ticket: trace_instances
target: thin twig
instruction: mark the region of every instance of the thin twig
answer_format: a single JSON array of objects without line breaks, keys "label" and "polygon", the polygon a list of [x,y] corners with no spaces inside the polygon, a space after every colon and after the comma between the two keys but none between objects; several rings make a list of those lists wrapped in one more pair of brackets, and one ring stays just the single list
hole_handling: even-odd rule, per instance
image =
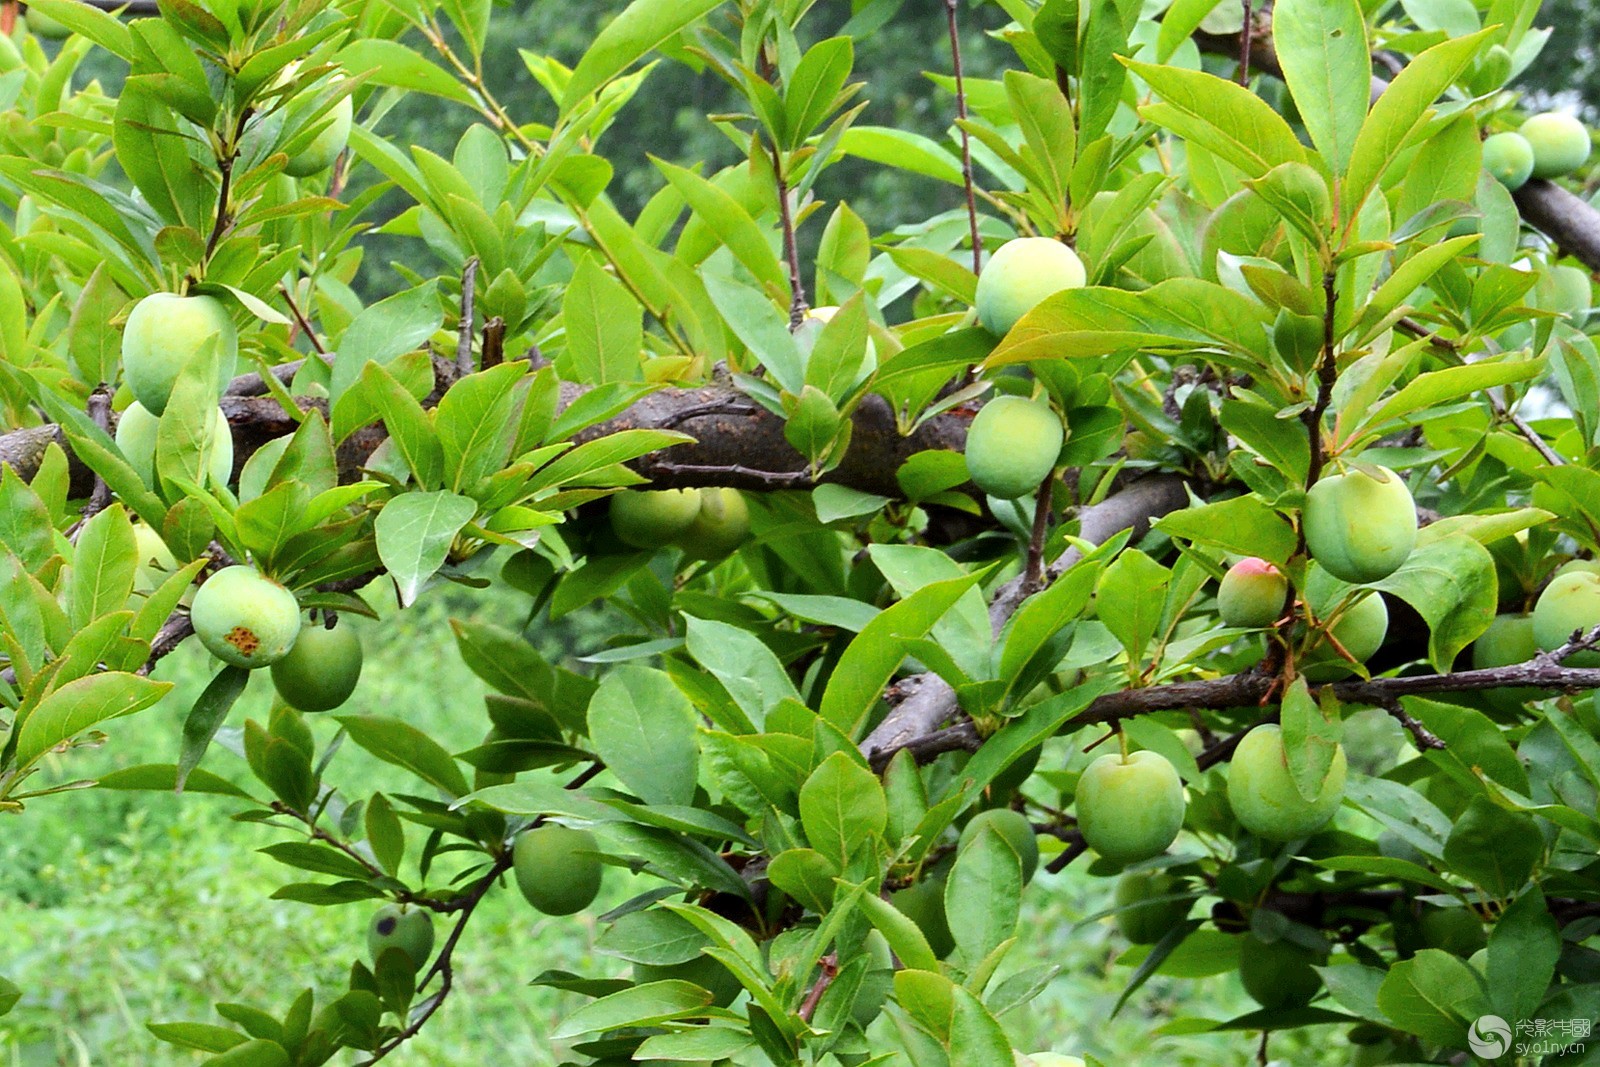
[{"label": "thin twig", "polygon": [[952,54],[957,116],[961,147],[963,180],[969,223],[974,274],[981,272],[982,262],[982,244],[976,207],[975,184],[970,144],[970,136],[964,125],[968,117],[962,55],[958,30],[958,0],[945,0],[949,37]]},{"label": "thin twig", "polygon": [[783,235],[784,249],[788,270],[791,293],[789,315],[791,331],[797,330],[804,321],[809,310],[804,285],[787,179],[784,173],[781,153],[775,143],[770,148],[774,171],[777,196]]},{"label": "thin twig", "polygon": [[1240,38],[1240,48],[1238,82],[1241,86],[1248,87],[1250,76],[1251,55],[1253,36],[1253,9],[1252,0],[1242,0],[1243,12],[1243,27]]},{"label": "thin twig", "polygon": [[299,306],[291,292],[286,285],[279,283],[279,291],[298,326],[304,332],[313,348],[320,355],[326,357],[328,353],[307,317]]},{"label": "thin twig", "polygon": [[823,996],[839,972],[837,954],[828,954],[819,961],[820,973],[807,995],[798,1012],[800,1018],[807,1023],[811,1021]]},{"label": "thin twig", "polygon": [[[111,433],[111,412],[112,392],[105,383],[100,383],[91,393],[88,399],[86,410],[92,421],[102,430]],[[82,521],[86,521],[105,509],[111,502],[111,493],[109,487],[101,476],[96,472],[92,493],[81,511]]]},{"label": "thin twig", "polygon": [[1026,565],[1021,593],[1024,599],[1043,587],[1044,579],[1044,548],[1049,528],[1053,491],[1057,473],[1052,469],[1044,478],[1037,492],[1035,500],[1035,513],[1027,550]]},{"label": "thin twig", "polygon": [[794,489],[814,487],[815,483],[809,471],[804,470],[781,472],[759,470],[738,464],[719,465],[662,462],[649,464],[653,475],[674,476],[724,477],[730,480],[726,484],[736,488],[769,489],[789,488]]},{"label": "thin twig", "polygon": [[506,329],[505,320],[499,316],[494,316],[485,323],[483,332],[482,353],[480,362],[483,369],[489,369],[504,362],[504,340]]},{"label": "thin twig", "polygon": [[472,345],[475,315],[475,285],[479,264],[479,258],[474,256],[465,261],[461,281],[460,317],[456,355],[456,365],[459,374],[464,376],[472,372]]},{"label": "thin twig", "polygon": [[1408,713],[1396,698],[1391,698],[1381,702],[1381,706],[1413,736],[1415,747],[1420,751],[1446,749],[1446,743],[1432,732],[1423,724]]},{"label": "thin twig", "polygon": [[728,399],[721,399],[715,401],[683,408],[662,419],[656,426],[660,429],[671,429],[684,422],[703,417],[722,414],[745,416],[755,414],[757,409],[754,405],[741,403]]},{"label": "thin twig", "polygon": [[1322,277],[1325,302],[1324,317],[1324,341],[1318,373],[1318,388],[1315,403],[1302,416],[1307,430],[1310,455],[1306,484],[1308,488],[1315,484],[1320,476],[1324,460],[1322,433],[1323,419],[1330,405],[1337,378],[1337,366],[1335,350],[1336,276],[1331,270]]}]

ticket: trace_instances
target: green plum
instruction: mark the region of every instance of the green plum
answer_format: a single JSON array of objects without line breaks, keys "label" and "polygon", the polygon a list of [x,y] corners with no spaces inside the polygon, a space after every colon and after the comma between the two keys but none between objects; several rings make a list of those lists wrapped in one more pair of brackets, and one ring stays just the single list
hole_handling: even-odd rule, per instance
[{"label": "green plum", "polygon": [[388,904],[381,908],[372,919],[368,933],[368,946],[371,957],[375,964],[387,949],[398,948],[412,961],[414,968],[420,969],[431,956],[434,942],[433,916],[424,909],[397,904]]},{"label": "green plum", "polygon": [[133,524],[138,558],[134,588],[135,592],[150,593],[160,586],[179,566],[174,556],[162,538],[153,528],[142,522]]},{"label": "green plum", "polygon": [[1584,269],[1568,264],[1556,264],[1541,273],[1532,294],[1531,304],[1540,309],[1561,314],[1573,327],[1581,329],[1587,322],[1591,308],[1594,303],[1591,276]]},{"label": "green plum", "polygon": [[1316,797],[1308,801],[1300,794],[1290,774],[1280,727],[1276,724],[1262,724],[1248,732],[1234,752],[1227,777],[1227,795],[1236,818],[1244,828],[1257,836],[1276,841],[1289,841],[1307,837],[1328,823],[1342,802],[1347,771],[1347,760],[1342,746],[1336,746],[1329,772]]},{"label": "green plum", "polygon": [[203,645],[226,664],[252,668],[267,667],[285,657],[293,647],[301,627],[300,610],[294,596],[288,589],[249,566],[235,565],[219,571],[206,580],[195,594],[190,614],[195,631]]},{"label": "green plum", "polygon": [[[119,416],[114,437],[119,449],[148,487],[156,485],[156,453],[159,419],[136,400]],[[213,421],[211,450],[207,466],[207,475],[211,484],[225,487],[231,476],[233,463],[234,447],[231,429],[224,413],[218,407]]]},{"label": "green plum", "polygon": [[[1344,607],[1327,633],[1357,663],[1364,663],[1376,653],[1386,639],[1389,619],[1387,607],[1379,594],[1373,592]],[[1353,673],[1353,666],[1325,638],[1309,652],[1302,665],[1302,671],[1308,680],[1315,682],[1335,680]],[[1322,605],[1313,604],[1318,616],[1326,617]]]},{"label": "green plum", "polygon": [[1584,165],[1591,153],[1591,140],[1588,130],[1581,121],[1571,115],[1555,112],[1547,112],[1527,118],[1518,131],[1530,146],[1533,160],[1531,176],[1535,178],[1552,179],[1569,175]]},{"label": "green plum", "polygon": [[1440,949],[1460,957],[1469,957],[1486,946],[1487,938],[1481,918],[1468,907],[1428,907],[1423,912],[1419,921],[1421,936],[1427,947]]},{"label": "green plum", "polygon": [[655,549],[666,547],[687,531],[699,515],[701,507],[701,492],[696,489],[652,491],[628,490],[610,497],[609,512],[612,529],[621,541],[636,548]]},{"label": "green plum", "polygon": [[1322,964],[1323,957],[1309,949],[1285,940],[1266,942],[1247,934],[1241,952],[1239,973],[1246,992],[1263,1007],[1269,1009],[1285,1009],[1303,1006],[1308,1003],[1321,987],[1321,979],[1312,967]]},{"label": "green plum", "polygon": [[[1551,650],[1561,647],[1575,632],[1585,636],[1600,623],[1600,575],[1588,570],[1575,569],[1555,577],[1538,596],[1532,616],[1535,640],[1541,649]],[[1600,667],[1600,650],[1591,649],[1571,655],[1564,661],[1569,667]]]},{"label": "green plum", "polygon": [[1333,576],[1352,583],[1374,582],[1390,575],[1404,564],[1416,543],[1418,525],[1414,501],[1403,480],[1389,468],[1376,467],[1377,477],[1362,468],[1352,468],[1345,473],[1325,475],[1309,491],[1303,513],[1303,530],[1308,554]]},{"label": "green plum", "polygon": [[1129,942],[1136,945],[1155,944],[1174,926],[1188,915],[1192,902],[1188,899],[1168,900],[1159,899],[1177,893],[1181,888],[1180,881],[1164,871],[1129,871],[1120,876],[1115,889],[1114,902],[1118,909],[1115,917],[1118,928]]},{"label": "green plum", "polygon": [[[1485,631],[1472,645],[1472,665],[1474,669],[1486,669],[1521,664],[1533,658],[1539,650],[1531,614],[1500,614],[1493,618]],[[1540,699],[1549,694],[1535,687],[1499,687],[1483,691],[1484,697],[1498,710],[1506,714],[1519,714],[1528,702]]]},{"label": "green plum", "polygon": [[973,482],[988,495],[1004,499],[1015,499],[1036,493],[1045,478],[1054,468],[1064,440],[1064,429],[1060,418],[1047,402],[1016,396],[1001,396],[986,403],[974,418],[968,430],[965,450],[966,462]]},{"label": "green plum", "polygon": [[1234,564],[1225,574],[1219,586],[1217,601],[1220,616],[1227,626],[1256,628],[1271,626],[1284,614],[1289,580],[1272,564],[1256,557],[1248,557]]},{"label": "green plum", "polygon": [[748,536],[750,527],[748,507],[739,489],[715,487],[699,490],[699,509],[686,530],[676,538],[688,559],[713,560],[720,559],[736,549]]},{"label": "green plum", "polygon": [[569,915],[587,908],[598,894],[602,884],[603,864],[593,853],[599,848],[594,835],[586,830],[574,829],[552,823],[545,823],[519,834],[514,845],[514,870],[517,883],[524,897],[538,910],[549,915]]},{"label": "green plum", "polygon": [[329,111],[315,121],[321,128],[314,138],[289,159],[284,172],[296,178],[304,178],[328,169],[346,148],[353,125],[354,115],[353,100],[348,94],[339,98]]},{"label": "green plum", "polygon": [[1482,159],[1485,170],[1508,190],[1514,191],[1522,187],[1532,175],[1535,162],[1533,148],[1519,132],[1500,132],[1492,135],[1485,139],[1482,146]]},{"label": "green plum", "polygon": [[1037,869],[1039,854],[1037,840],[1032,826],[1024,815],[1011,809],[996,808],[980,812],[971,819],[963,829],[958,842],[958,855],[969,847],[985,829],[998,834],[1019,856],[1024,883],[1030,881]]},{"label": "green plum", "polygon": [[1084,286],[1087,279],[1084,265],[1074,250],[1064,243],[1048,237],[1028,237],[1009,240],[994,252],[980,274],[976,291],[976,304],[979,322],[994,335],[1005,335],[1027,313],[1049,296],[1061,291]]},{"label": "green plum", "polygon": [[290,652],[269,667],[274,686],[287,703],[303,712],[317,712],[330,710],[343,705],[356,688],[362,669],[363,656],[361,643],[352,626],[342,622],[331,629],[320,623],[303,626]]},{"label": "green plum", "polygon": [[1129,863],[1159,855],[1171,845],[1182,826],[1186,808],[1182,782],[1175,768],[1165,757],[1153,751],[1143,750],[1124,755],[1114,753],[1099,757],[1085,770],[1078,784],[1075,802],[1079,829],[1086,843],[1102,856],[1114,862]]},{"label": "green plum", "polygon": [[205,294],[187,297],[157,292],[140,300],[129,314],[123,333],[121,351],[124,377],[135,398],[153,415],[163,414],[176,381],[183,369],[215,339],[217,360],[217,395],[234,374],[237,355],[237,335],[231,316],[221,302]]}]

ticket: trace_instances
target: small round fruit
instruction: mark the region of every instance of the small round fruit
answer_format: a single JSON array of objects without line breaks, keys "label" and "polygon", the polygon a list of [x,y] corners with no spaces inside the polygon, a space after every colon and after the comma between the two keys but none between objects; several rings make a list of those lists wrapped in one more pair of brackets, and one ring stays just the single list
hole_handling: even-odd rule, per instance
[{"label": "small round fruit", "polygon": [[[1372,593],[1343,609],[1329,631],[1333,640],[1358,663],[1364,663],[1376,653],[1386,638],[1389,619],[1387,608],[1380,594]],[[1354,672],[1349,661],[1336,651],[1332,644],[1324,638],[1310,653],[1302,665],[1302,671],[1309,680],[1315,682],[1335,680]]]},{"label": "small round fruit", "polygon": [[1227,626],[1256,628],[1270,626],[1282,616],[1288,591],[1288,580],[1272,563],[1250,556],[1233,565],[1225,574],[1220,584],[1217,599],[1219,614]]},{"label": "small round fruit", "polygon": [[1228,799],[1236,817],[1245,830],[1273,841],[1289,841],[1307,837],[1328,823],[1343,800],[1348,763],[1342,746],[1337,746],[1326,778],[1317,796],[1309,801],[1301,796],[1290,774],[1279,725],[1263,724],[1250,731],[1238,745],[1230,764],[1227,781]]},{"label": "small round fruit", "polygon": [[1322,961],[1319,956],[1306,948],[1284,940],[1265,942],[1248,934],[1241,950],[1239,974],[1246,992],[1264,1008],[1275,1009],[1299,1007],[1308,1003],[1321,987],[1321,980],[1313,968]]},{"label": "small round fruit", "polygon": [[302,712],[317,712],[330,710],[344,704],[354,690],[361,675],[363,656],[361,643],[353,627],[346,623],[330,629],[319,622],[303,626],[290,652],[270,667],[273,684],[286,702]]},{"label": "small round fruit", "polygon": [[249,566],[236,565],[219,571],[204,582],[195,595],[190,614],[196,634],[207,649],[228,664],[249,668],[267,667],[288,655],[302,626],[299,607],[291,591]]},{"label": "small round fruit", "polygon": [[1187,916],[1191,903],[1189,899],[1167,900],[1158,899],[1174,894],[1180,887],[1180,882],[1165,871],[1130,871],[1119,878],[1113,899],[1118,909],[1115,917],[1118,928],[1131,944],[1156,944],[1174,926]]},{"label": "small round fruit", "polygon": [[1591,149],[1590,135],[1583,123],[1571,115],[1548,111],[1531,117],[1524,122],[1518,131],[1530,146],[1533,160],[1531,175],[1536,178],[1549,179],[1566,176],[1580,168],[1588,159]]},{"label": "small round fruit", "polygon": [[973,817],[962,830],[957,847],[958,856],[969,847],[986,828],[1000,836],[1019,856],[1024,883],[1030,881],[1037,869],[1039,854],[1037,840],[1032,826],[1024,815],[1013,810],[1000,808],[982,811]]},{"label": "small round fruit", "polygon": [[[156,453],[159,419],[135,400],[120,416],[116,428],[115,441],[125,457],[147,486],[154,487],[156,483]],[[212,428],[212,445],[207,467],[208,480],[212,485],[222,486],[228,484],[232,473],[234,445],[230,426],[223,411],[219,407],[215,412]]]},{"label": "small round fruit", "polygon": [[1538,308],[1563,315],[1572,326],[1581,329],[1587,321],[1594,301],[1590,275],[1581,268],[1567,264],[1557,264],[1542,273],[1533,291],[1531,303]]},{"label": "small round fruit", "polygon": [[1508,190],[1515,191],[1525,184],[1532,174],[1534,166],[1534,155],[1532,147],[1521,134],[1513,132],[1500,132],[1492,135],[1485,139],[1482,146],[1482,156],[1484,169]]},{"label": "small round fruit", "polygon": [[1322,477],[1308,493],[1303,515],[1304,536],[1310,556],[1331,574],[1349,583],[1375,582],[1399,570],[1415,546],[1418,526],[1414,500],[1402,479],[1388,468],[1378,467],[1381,477],[1375,477],[1360,468]]},{"label": "small round fruit", "polygon": [[538,910],[549,915],[568,915],[583,910],[593,902],[602,885],[603,865],[594,854],[598,847],[594,835],[588,831],[546,823],[520,834],[515,841],[513,857],[516,881],[524,897]]},{"label": "small round fruit", "polygon": [[431,956],[434,942],[433,920],[429,912],[424,909],[389,903],[378,911],[370,924],[367,938],[369,953],[375,965],[386,949],[400,948],[412,962],[414,967],[420,969]]},{"label": "small round fruit", "polygon": [[1087,278],[1083,263],[1072,248],[1052,238],[1029,237],[1010,240],[995,251],[981,272],[976,289],[976,304],[979,320],[986,329],[997,335],[1004,335],[1027,313],[1049,296],[1061,291],[1085,286]]},{"label": "small round fruit", "polygon": [[1469,957],[1486,945],[1487,939],[1482,921],[1471,909],[1464,907],[1430,908],[1424,911],[1419,921],[1422,938],[1428,947],[1437,948],[1461,957]]},{"label": "small round fruit", "polygon": [[611,526],[619,539],[632,547],[652,550],[667,546],[688,530],[699,514],[701,506],[701,492],[695,489],[656,491],[624,491],[611,497],[609,508]]},{"label": "small round fruit", "polygon": [[217,338],[218,394],[234,372],[237,355],[237,334],[232,320],[225,307],[213,297],[202,295],[187,297],[158,292],[140,300],[129,314],[123,335],[121,349],[124,376],[136,399],[152,414],[163,414],[175,383],[183,369],[200,354],[210,339]]},{"label": "small round fruit", "polygon": [[347,95],[340,98],[329,111],[315,121],[323,127],[311,142],[290,158],[284,172],[299,179],[327,170],[345,149],[353,126],[354,112],[352,98]]},{"label": "small round fruit", "polygon": [[955,948],[945,909],[944,895],[949,866],[924,871],[923,876],[915,884],[891,894],[889,902],[919,928],[936,957],[943,958]]},{"label": "small round fruit", "polygon": [[[1541,649],[1552,650],[1561,646],[1576,632],[1585,636],[1600,623],[1600,574],[1585,570],[1571,570],[1553,579],[1540,594],[1532,615],[1535,640]],[[1600,651],[1592,649],[1569,656],[1564,662],[1567,666],[1582,667],[1600,666]]]},{"label": "small round fruit", "polygon": [[687,559],[714,560],[726,556],[740,545],[748,535],[750,527],[748,507],[741,493],[734,488],[706,488],[699,490],[700,504],[695,518],[677,539]]},{"label": "small round fruit", "polygon": [[1141,750],[1126,755],[1114,753],[1099,757],[1085,770],[1078,784],[1075,802],[1079,829],[1086,843],[1102,856],[1114,862],[1129,863],[1159,855],[1172,844],[1183,824],[1185,805],[1182,782],[1175,768],[1165,757],[1153,751]]},{"label": "small round fruit", "polygon": [[145,523],[140,522],[133,525],[138,556],[134,588],[136,592],[151,593],[164,582],[169,575],[178,569],[177,561],[164,541],[156,531]]},{"label": "small round fruit", "polygon": [[[1474,669],[1487,669],[1525,663],[1539,652],[1531,614],[1504,614],[1495,616],[1485,631],[1472,645],[1472,665]],[[1540,699],[1548,694],[1534,687],[1499,687],[1484,691],[1484,696],[1498,710],[1508,714],[1519,713],[1528,702]]]},{"label": "small round fruit", "polygon": [[684,962],[666,965],[653,965],[638,963],[633,964],[634,977],[637,984],[670,980],[687,981],[712,993],[712,1004],[718,1007],[728,1007],[743,989],[738,979],[721,964],[709,956],[700,955]]},{"label": "small round fruit", "polygon": [[988,495],[1003,499],[1016,499],[1036,493],[1045,478],[1054,468],[1065,437],[1061,419],[1047,403],[1017,396],[1001,396],[985,404],[974,418],[968,430],[965,449],[966,462],[973,482]]}]

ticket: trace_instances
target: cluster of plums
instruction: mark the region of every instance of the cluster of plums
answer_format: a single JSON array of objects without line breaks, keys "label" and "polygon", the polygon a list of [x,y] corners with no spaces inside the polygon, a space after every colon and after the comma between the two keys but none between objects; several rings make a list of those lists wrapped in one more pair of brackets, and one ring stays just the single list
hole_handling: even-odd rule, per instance
[{"label": "cluster of plums", "polygon": [[1517,190],[1531,178],[1552,179],[1569,175],[1585,164],[1591,152],[1591,139],[1588,129],[1575,117],[1564,113],[1548,112],[1528,117],[1517,131],[1498,132],[1486,138],[1483,144],[1483,163],[1486,170],[1509,190]]},{"label": "cluster of plums", "polygon": [[748,537],[750,526],[748,506],[739,490],[716,487],[700,489],[625,491],[610,498],[609,513],[610,525],[617,538],[632,548],[654,550],[674,546],[681,548],[688,559],[718,560],[735,549]]}]

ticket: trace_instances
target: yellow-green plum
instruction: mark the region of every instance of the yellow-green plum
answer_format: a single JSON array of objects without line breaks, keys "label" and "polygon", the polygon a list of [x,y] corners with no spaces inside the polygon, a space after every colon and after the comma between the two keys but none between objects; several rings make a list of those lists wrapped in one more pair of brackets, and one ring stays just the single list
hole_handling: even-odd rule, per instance
[{"label": "yellow-green plum", "polygon": [[1024,883],[1030,881],[1037,869],[1039,854],[1037,840],[1031,823],[1021,813],[1008,809],[989,809],[974,816],[963,829],[958,842],[958,855],[969,847],[985,829],[998,834],[1019,856]]},{"label": "yellow-green plum", "polygon": [[1531,144],[1518,132],[1500,132],[1492,135],[1485,139],[1482,146],[1482,159],[1485,170],[1508,190],[1515,191],[1527,182],[1534,169],[1534,154]]},{"label": "yellow-green plum", "polygon": [[227,664],[254,669],[269,666],[287,655],[295,643],[301,627],[300,610],[294,596],[287,588],[247,565],[235,565],[214,573],[196,592],[190,614],[193,627],[203,646]]},{"label": "yellow-green plum", "polygon": [[135,592],[151,593],[163,583],[169,575],[178,569],[177,561],[165,542],[157,532],[145,523],[139,522],[134,524],[134,530],[138,560],[135,579]]},{"label": "yellow-green plum", "polygon": [[655,549],[666,547],[687,531],[700,513],[701,495],[698,489],[651,491],[628,490],[614,495],[610,498],[609,513],[612,529],[621,541],[636,548]]},{"label": "yellow-green plum", "polygon": [[124,330],[121,347],[124,377],[132,394],[152,415],[163,414],[176,380],[185,367],[215,338],[218,367],[218,394],[234,372],[237,356],[237,335],[231,317],[221,302],[205,294],[186,297],[168,293],[155,293],[140,300],[130,312]]},{"label": "yellow-green plum", "polygon": [[1468,957],[1486,946],[1487,939],[1482,920],[1468,907],[1428,907],[1422,914],[1419,921],[1421,936],[1427,947],[1441,949],[1454,955]]},{"label": "yellow-green plum", "polygon": [[1307,549],[1312,558],[1333,576],[1354,584],[1378,581],[1402,567],[1415,545],[1418,525],[1414,500],[1402,479],[1389,468],[1376,467],[1377,477],[1360,468],[1352,468],[1345,473],[1325,475],[1310,490],[1304,507],[1303,528]]},{"label": "yellow-green plum", "polygon": [[1004,335],[1027,313],[1048,297],[1063,290],[1082,287],[1087,281],[1084,265],[1074,250],[1062,242],[1046,237],[1029,237],[1010,240],[997,249],[981,271],[976,290],[976,304],[979,320],[986,329],[997,335]]},{"label": "yellow-green plum", "polygon": [[284,171],[293,177],[302,178],[327,170],[345,149],[353,126],[354,112],[352,98],[347,95],[341,97],[330,110],[314,121],[322,127],[312,141],[290,158]]},{"label": "yellow-green plum", "polygon": [[721,964],[709,956],[700,955],[684,962],[666,965],[653,965],[638,963],[633,964],[635,981],[639,984],[669,980],[687,981],[712,993],[712,1004],[718,1007],[728,1007],[741,991],[742,987],[738,979]]},{"label": "yellow-green plum", "polygon": [[339,707],[351,696],[359,680],[363,661],[362,646],[353,626],[342,622],[330,629],[321,622],[303,626],[290,652],[270,667],[274,687],[287,703],[303,712],[321,712]]},{"label": "yellow-green plum", "polygon": [[[1532,615],[1523,613],[1497,615],[1472,645],[1472,666],[1476,669],[1487,669],[1523,663],[1533,658],[1539,650],[1535,635]],[[1497,710],[1511,715],[1520,712],[1527,702],[1542,698],[1547,693],[1534,687],[1499,687],[1484,691],[1484,696]]]},{"label": "yellow-green plum", "polygon": [[1165,757],[1153,751],[1143,750],[1127,754],[1113,753],[1097,758],[1084,772],[1078,784],[1075,803],[1079,829],[1086,843],[1103,857],[1114,862],[1129,863],[1159,855],[1171,845],[1182,826],[1185,810],[1182,782],[1175,768]]},{"label": "yellow-green plum", "polygon": [[750,527],[748,506],[738,489],[714,487],[699,490],[699,507],[695,517],[677,540],[687,559],[719,560],[735,549],[748,537]]},{"label": "yellow-green plum", "polygon": [[944,900],[944,893],[949,871],[949,865],[941,865],[924,871],[921,878],[910,886],[890,894],[889,902],[919,928],[936,957],[943,958],[954,949],[954,939],[949,927]]},{"label": "yellow-green plum", "polygon": [[1180,881],[1164,871],[1129,871],[1120,876],[1115,889],[1116,925],[1131,944],[1155,944],[1174,926],[1186,917],[1192,902],[1187,899],[1168,900],[1160,899],[1175,894],[1181,887]]},{"label": "yellow-green plum", "polygon": [[974,418],[968,430],[965,449],[966,463],[973,482],[988,495],[1003,499],[1015,499],[1036,493],[1044,479],[1054,468],[1065,437],[1061,419],[1047,402],[1016,396],[1001,396],[986,403]]},{"label": "yellow-green plum", "polygon": [[[119,417],[114,441],[147,486],[154,487],[156,483],[156,449],[160,419],[135,400]],[[231,428],[223,411],[218,407],[213,417],[211,449],[207,465],[207,477],[212,485],[225,486],[231,477],[234,454],[234,446]]]},{"label": "yellow-green plum", "polygon": [[533,907],[548,915],[570,915],[591,905],[600,890],[603,872],[602,862],[593,854],[598,846],[594,835],[588,831],[546,822],[519,835],[515,841],[513,854],[514,872],[519,889]]},{"label": "yellow-green plum", "polygon": [[379,910],[372,919],[368,932],[368,950],[375,965],[386,950],[393,948],[400,949],[411,961],[414,969],[419,968],[431,957],[434,940],[433,920],[429,912],[424,909],[389,903]]},{"label": "yellow-green plum", "polygon": [[1288,590],[1288,579],[1272,564],[1256,557],[1248,557],[1234,564],[1225,574],[1219,586],[1217,597],[1218,610],[1223,622],[1230,626],[1255,628],[1270,626],[1283,614]]},{"label": "yellow-green plum", "polygon": [[1580,329],[1587,322],[1593,299],[1591,276],[1581,268],[1567,264],[1557,264],[1542,273],[1533,291],[1531,303],[1540,309],[1563,315],[1571,325]]},{"label": "yellow-green plum", "polygon": [[1290,841],[1309,836],[1328,823],[1343,800],[1348,763],[1342,746],[1336,746],[1329,771],[1316,797],[1308,800],[1301,796],[1290,774],[1279,725],[1265,724],[1253,728],[1238,745],[1230,764],[1227,780],[1227,796],[1236,818],[1244,828],[1257,836],[1276,841]]},{"label": "yellow-green plum", "polygon": [[1571,115],[1555,112],[1547,112],[1527,118],[1518,131],[1530,146],[1533,159],[1531,177],[1549,179],[1565,176],[1579,169],[1588,159],[1591,149],[1591,140],[1588,130],[1581,121]]},{"label": "yellow-green plum", "polygon": [[[1331,681],[1355,673],[1352,664],[1334,646],[1333,641],[1357,663],[1364,663],[1376,653],[1386,639],[1389,620],[1387,608],[1381,596],[1373,592],[1343,608],[1324,637],[1308,654],[1302,664],[1302,671],[1308,680],[1315,682]],[[1323,617],[1323,605],[1314,605],[1319,617]]]},{"label": "yellow-green plum", "polygon": [[[1585,635],[1600,624],[1600,574],[1577,568],[1555,577],[1540,594],[1532,615],[1535,640],[1541,649],[1552,650],[1561,646],[1576,632]],[[1582,667],[1600,666],[1600,651],[1592,649],[1571,655],[1564,661],[1567,666]]]},{"label": "yellow-green plum", "polygon": [[1286,940],[1266,942],[1247,934],[1241,950],[1239,975],[1246,992],[1264,1008],[1277,1009],[1299,1007],[1308,1003],[1321,987],[1321,980],[1313,968],[1322,962],[1322,957],[1315,952]]}]

